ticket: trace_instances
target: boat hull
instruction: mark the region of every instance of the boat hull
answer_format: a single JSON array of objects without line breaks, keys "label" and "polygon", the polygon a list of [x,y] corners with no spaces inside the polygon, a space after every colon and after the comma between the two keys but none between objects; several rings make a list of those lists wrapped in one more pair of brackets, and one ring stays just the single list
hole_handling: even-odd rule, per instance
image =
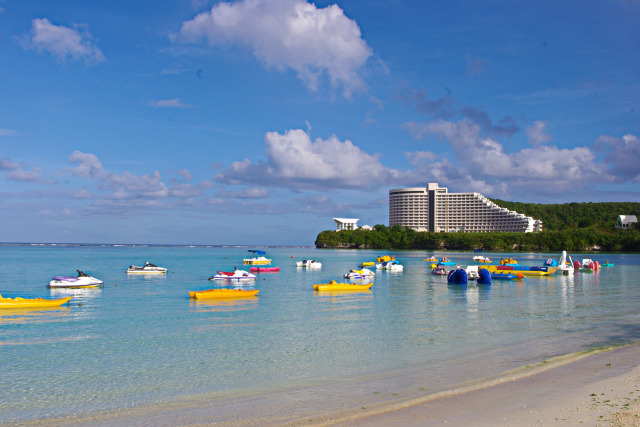
[{"label": "boat hull", "polygon": [[198,291],[189,291],[189,297],[197,299],[211,299],[234,298],[244,298],[248,297],[257,296],[260,290],[251,290],[229,289],[208,289],[210,290]]},{"label": "boat hull", "polygon": [[365,284],[337,283],[334,281],[326,284],[317,284],[312,287],[316,291],[360,291],[369,290],[373,283]]},{"label": "boat hull", "polygon": [[41,298],[27,299],[19,297],[13,298],[0,298],[0,309],[19,308],[35,308],[58,307],[70,301],[72,296],[58,299],[45,299]]},{"label": "boat hull", "polygon": [[523,266],[519,265],[515,266],[502,265],[494,266],[491,265],[484,267],[492,273],[501,271],[505,271],[514,274],[521,273],[526,276],[543,276],[552,275],[557,269],[557,267],[549,267]]}]

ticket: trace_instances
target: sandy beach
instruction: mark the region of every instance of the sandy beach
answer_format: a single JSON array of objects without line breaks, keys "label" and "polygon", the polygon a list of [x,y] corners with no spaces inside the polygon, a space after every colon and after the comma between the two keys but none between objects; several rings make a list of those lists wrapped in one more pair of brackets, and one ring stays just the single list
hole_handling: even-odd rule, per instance
[{"label": "sandy beach", "polygon": [[640,344],[588,354],[569,356],[537,365],[528,372],[513,372],[514,380],[507,377],[495,380],[495,384],[469,391],[455,390],[443,396],[426,397],[423,402],[410,402],[380,413],[333,424],[339,426],[385,426],[392,425],[415,426],[445,425],[450,426],[514,426],[577,425],[592,426],[599,425],[640,426]]},{"label": "sandy beach", "polygon": [[[76,417],[39,420],[19,423],[19,425],[81,425],[85,426],[156,425],[170,426],[203,425],[245,426],[249,425],[332,426],[386,426],[390,425],[417,426],[445,425],[450,426],[532,426],[565,425],[597,426],[601,425],[640,426],[640,344],[622,347],[602,349],[563,356],[518,368],[498,376],[462,385],[447,391],[406,401],[398,401],[329,413],[319,413],[310,405],[309,396],[296,398],[277,409],[268,417],[253,417],[250,411],[243,416],[220,412],[220,402],[203,402],[185,405],[176,404],[150,408],[131,408],[126,410]],[[287,406],[295,408],[296,415],[282,409]]]}]

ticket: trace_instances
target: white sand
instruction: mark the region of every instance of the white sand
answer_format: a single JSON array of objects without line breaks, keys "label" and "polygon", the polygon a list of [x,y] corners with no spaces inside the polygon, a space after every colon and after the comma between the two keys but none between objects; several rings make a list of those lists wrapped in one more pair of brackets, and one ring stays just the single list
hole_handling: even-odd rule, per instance
[{"label": "white sand", "polygon": [[444,425],[451,426],[537,426],[560,425],[602,426],[606,425],[625,426],[640,426],[640,344],[589,355],[566,364],[561,360],[557,361],[560,366],[544,369],[540,372],[513,380],[508,379],[496,385],[433,399],[425,397],[426,401],[381,413],[330,424],[342,426],[387,426],[391,425],[414,426]]}]

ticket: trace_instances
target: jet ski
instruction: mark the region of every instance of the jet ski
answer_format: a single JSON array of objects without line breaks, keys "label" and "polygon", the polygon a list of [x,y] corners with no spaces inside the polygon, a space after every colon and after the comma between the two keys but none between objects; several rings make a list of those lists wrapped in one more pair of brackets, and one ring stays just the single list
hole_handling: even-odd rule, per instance
[{"label": "jet ski", "polygon": [[83,288],[98,287],[104,283],[100,280],[88,275],[80,270],[77,270],[78,274],[78,277],[70,276],[55,276],[49,283],[46,287],[53,288]]}]

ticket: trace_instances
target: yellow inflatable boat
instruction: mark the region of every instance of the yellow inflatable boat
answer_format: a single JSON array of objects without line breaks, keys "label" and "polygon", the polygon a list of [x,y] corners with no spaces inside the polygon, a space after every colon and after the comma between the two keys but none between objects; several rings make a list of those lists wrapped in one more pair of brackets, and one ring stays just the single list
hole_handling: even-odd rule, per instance
[{"label": "yellow inflatable boat", "polygon": [[223,288],[219,289],[212,289],[201,291],[192,291],[188,293],[191,298],[202,299],[225,298],[241,298],[255,296],[259,293],[259,290],[250,290],[234,289]]},{"label": "yellow inflatable boat", "polygon": [[62,305],[68,302],[73,296],[57,299],[46,299],[40,298],[28,299],[19,297],[13,298],[4,298],[0,296],[0,309],[7,308],[30,308],[53,307],[57,307]]},{"label": "yellow inflatable boat", "polygon": [[363,284],[342,283],[338,283],[333,280],[329,283],[325,284],[319,284],[313,285],[313,289],[317,291],[354,291],[369,290],[373,283]]}]

